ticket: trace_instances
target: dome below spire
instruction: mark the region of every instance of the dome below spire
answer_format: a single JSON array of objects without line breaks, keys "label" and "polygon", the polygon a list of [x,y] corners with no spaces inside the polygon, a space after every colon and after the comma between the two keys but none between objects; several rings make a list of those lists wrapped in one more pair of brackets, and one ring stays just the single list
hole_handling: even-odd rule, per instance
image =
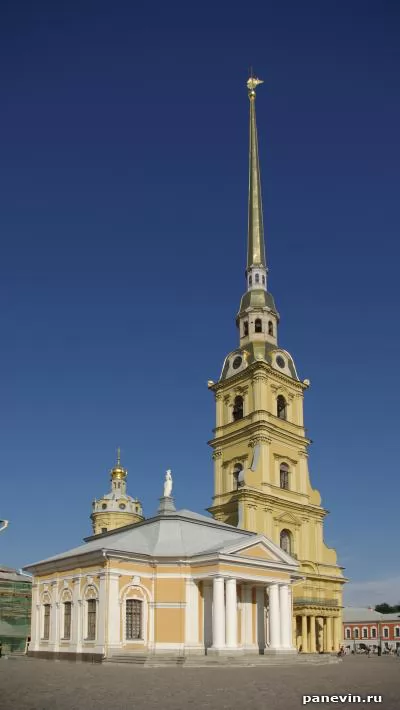
[{"label": "dome below spire", "polygon": [[128,495],[126,491],[126,480],[128,472],[121,464],[121,453],[118,447],[116,465],[110,470],[111,484],[111,491],[98,500],[93,500],[91,519],[94,534],[101,534],[110,530],[140,521],[144,519],[142,506],[139,500]]}]

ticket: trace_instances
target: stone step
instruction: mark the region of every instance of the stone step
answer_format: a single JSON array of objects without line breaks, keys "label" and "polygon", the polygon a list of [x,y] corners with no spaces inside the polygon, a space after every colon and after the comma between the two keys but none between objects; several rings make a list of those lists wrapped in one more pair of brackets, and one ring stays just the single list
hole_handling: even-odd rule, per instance
[{"label": "stone step", "polygon": [[222,656],[190,655],[186,656],[131,654],[116,654],[104,660],[105,663],[128,664],[145,667],[166,667],[170,666],[199,667],[239,667],[297,665],[318,665],[341,662],[341,659],[331,655],[294,654],[284,655],[264,655]]}]

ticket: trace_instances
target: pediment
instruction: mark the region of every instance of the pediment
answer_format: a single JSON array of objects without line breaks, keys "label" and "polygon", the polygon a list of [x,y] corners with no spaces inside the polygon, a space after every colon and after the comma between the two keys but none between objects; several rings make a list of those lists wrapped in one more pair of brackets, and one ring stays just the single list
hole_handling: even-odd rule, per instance
[{"label": "pediment", "polygon": [[251,557],[259,559],[264,559],[270,561],[278,561],[277,557],[271,554],[270,550],[267,549],[262,543],[258,543],[247,548],[237,553],[238,557]]},{"label": "pediment", "polygon": [[254,561],[260,562],[289,565],[294,565],[298,566],[297,562],[268,538],[262,535],[255,535],[251,539],[243,542],[227,546],[219,551],[221,553],[230,555],[237,558],[255,559]]},{"label": "pediment", "polygon": [[295,516],[290,512],[284,512],[279,516],[274,518],[275,524],[283,525],[286,524],[293,527],[300,527],[301,523],[300,519]]}]

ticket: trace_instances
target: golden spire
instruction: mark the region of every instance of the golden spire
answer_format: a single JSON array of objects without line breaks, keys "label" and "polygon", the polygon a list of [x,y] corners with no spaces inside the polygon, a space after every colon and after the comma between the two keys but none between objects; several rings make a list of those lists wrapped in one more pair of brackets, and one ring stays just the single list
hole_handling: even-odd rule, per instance
[{"label": "golden spire", "polygon": [[121,464],[121,451],[119,447],[117,449],[117,457],[116,464],[111,471],[111,478],[114,479],[121,479],[126,477],[127,475],[127,470],[122,467]]},{"label": "golden spire", "polygon": [[262,204],[260,172],[258,149],[258,142],[255,107],[256,87],[264,81],[252,76],[247,81],[248,94],[250,102],[250,130],[249,153],[249,187],[248,210],[248,246],[247,271],[253,266],[262,266],[266,268]]}]

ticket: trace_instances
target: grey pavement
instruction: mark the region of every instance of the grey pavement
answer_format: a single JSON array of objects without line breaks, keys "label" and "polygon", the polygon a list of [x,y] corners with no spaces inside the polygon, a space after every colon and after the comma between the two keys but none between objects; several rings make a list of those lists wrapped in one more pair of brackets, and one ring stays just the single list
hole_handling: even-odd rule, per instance
[{"label": "grey pavement", "polygon": [[[382,703],[367,703],[372,706],[392,710],[400,710],[400,659],[395,657],[379,657],[349,656],[340,663],[327,665],[300,665],[230,668],[225,667],[207,668],[188,668],[182,667],[146,668],[129,665],[69,663],[20,658],[0,659],[0,710],[131,710],[153,710],[213,709],[289,710],[302,707],[302,695],[312,695],[382,695]],[[329,703],[329,707],[336,706],[354,708],[355,702]],[[314,701],[305,707],[317,707]]]}]

